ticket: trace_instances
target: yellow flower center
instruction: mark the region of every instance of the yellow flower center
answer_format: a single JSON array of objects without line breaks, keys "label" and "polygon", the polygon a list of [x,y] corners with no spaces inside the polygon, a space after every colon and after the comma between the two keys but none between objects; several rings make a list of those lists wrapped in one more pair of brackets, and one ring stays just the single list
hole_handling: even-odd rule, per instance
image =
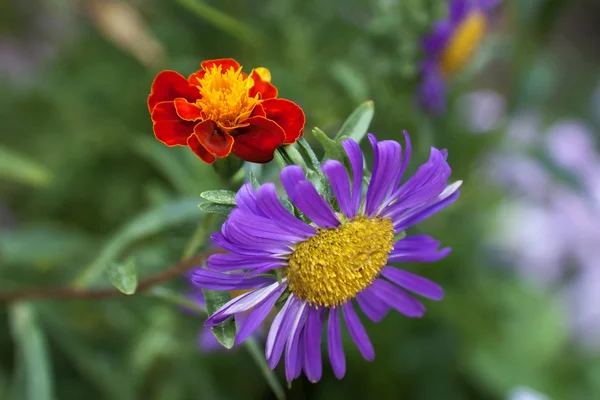
[{"label": "yellow flower center", "polygon": [[241,71],[241,67],[236,71],[232,66],[222,74],[220,66],[214,66],[207,70],[203,78],[199,80],[198,87],[202,96],[196,103],[202,110],[204,114],[204,118],[212,120],[216,122],[223,128],[233,128],[240,124],[249,117],[258,101],[258,94],[254,97],[250,97],[248,93],[249,89],[254,85],[253,79],[249,77],[244,77]]},{"label": "yellow flower center", "polygon": [[369,286],[376,278],[387,262],[388,256],[394,245],[394,228],[390,218],[374,218],[358,217],[334,229],[326,229],[318,231],[317,235],[299,244],[289,260],[289,265],[285,272],[289,283],[289,289],[294,295],[310,304],[329,307],[341,305]]},{"label": "yellow flower center", "polygon": [[451,75],[458,71],[467,64],[480,43],[484,35],[486,29],[487,21],[485,14],[480,11],[473,11],[468,15],[456,29],[449,42],[441,58],[441,69],[445,76]]}]

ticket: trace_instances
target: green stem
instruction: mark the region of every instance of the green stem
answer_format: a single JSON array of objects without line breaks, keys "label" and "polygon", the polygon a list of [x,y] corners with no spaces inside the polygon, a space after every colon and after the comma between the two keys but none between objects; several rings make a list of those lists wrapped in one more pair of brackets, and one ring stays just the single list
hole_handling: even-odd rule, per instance
[{"label": "green stem", "polygon": [[254,338],[250,337],[244,341],[244,345],[259,368],[265,379],[278,400],[285,400],[286,396],[285,392],[279,381],[273,371],[268,366],[263,352],[261,351]]}]

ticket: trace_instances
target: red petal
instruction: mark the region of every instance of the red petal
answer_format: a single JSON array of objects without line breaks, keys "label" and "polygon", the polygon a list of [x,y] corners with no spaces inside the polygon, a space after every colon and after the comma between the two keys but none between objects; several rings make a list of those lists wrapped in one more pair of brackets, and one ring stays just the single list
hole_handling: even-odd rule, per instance
[{"label": "red petal", "polygon": [[240,67],[238,62],[231,58],[224,58],[222,59],[211,60],[203,61],[201,64],[204,70],[208,70],[214,66],[221,66],[221,72],[224,73],[232,67],[236,72]]},{"label": "red petal", "polygon": [[193,102],[200,97],[199,90],[188,82],[182,75],[174,71],[167,70],[159,73],[154,80],[151,88],[151,92],[148,98],[148,105],[150,113],[158,103],[166,101],[173,101],[176,97],[181,97],[191,102]]},{"label": "red petal", "polygon": [[246,161],[258,163],[265,163],[272,160],[275,149],[282,143],[285,138],[285,133],[282,128],[272,121],[263,117],[252,117],[243,122],[249,123],[249,126],[237,129],[236,134],[234,138],[235,142],[232,151],[238,157]]},{"label": "red petal", "polygon": [[278,92],[275,86],[269,82],[262,79],[259,73],[253,70],[251,76],[254,81],[254,85],[249,90],[249,96],[254,97],[257,93],[261,93],[261,99],[267,99],[276,98]]},{"label": "red petal", "polygon": [[206,120],[196,125],[194,129],[194,134],[202,145],[211,153],[220,158],[225,157],[230,154],[234,141],[233,137],[227,133],[220,130],[215,122],[211,120]]},{"label": "red petal", "polygon": [[183,145],[187,145],[187,138],[193,133],[195,122],[184,121],[177,115],[173,101],[167,101],[156,104],[151,115],[154,123],[153,128],[156,138],[160,141],[168,146]]},{"label": "red petal", "polygon": [[251,117],[259,116],[264,117],[266,116],[264,109],[260,103],[257,103],[251,114]]},{"label": "red petal", "polygon": [[202,108],[198,106],[194,103],[189,102],[183,98],[176,98],[173,102],[177,113],[180,118],[187,121],[194,121],[202,118]]},{"label": "red petal", "polygon": [[285,132],[285,139],[284,144],[292,144],[302,135],[306,119],[302,109],[292,101],[284,99],[271,99],[261,102],[261,104],[266,114],[266,118],[272,120],[282,127]]},{"label": "red petal", "polygon": [[204,69],[202,69],[190,74],[190,76],[188,78],[189,83],[196,86],[199,85],[201,78],[202,80],[206,72]]},{"label": "red petal", "polygon": [[195,135],[191,135],[188,139],[187,143],[190,149],[199,157],[206,163],[210,164],[215,163],[216,157],[207,151],[198,140],[198,139]]}]

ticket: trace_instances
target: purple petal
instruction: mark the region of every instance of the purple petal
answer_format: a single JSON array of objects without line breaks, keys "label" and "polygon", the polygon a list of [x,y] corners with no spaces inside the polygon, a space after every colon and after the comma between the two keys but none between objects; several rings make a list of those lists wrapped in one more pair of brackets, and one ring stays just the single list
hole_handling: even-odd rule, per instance
[{"label": "purple petal", "polygon": [[249,313],[236,336],[235,344],[241,343],[257,329],[272,310],[275,304],[287,286],[287,283],[283,283],[265,299],[263,303],[257,306]]},{"label": "purple petal", "polygon": [[228,271],[252,269],[258,268],[275,263],[285,267],[287,261],[273,257],[241,255],[235,254],[212,254],[207,261],[207,268],[220,271]]},{"label": "purple petal", "polygon": [[352,201],[350,190],[349,178],[344,166],[338,160],[330,160],[323,164],[322,168],[325,174],[328,178],[331,184],[333,191],[341,210],[347,218],[351,218],[354,216],[353,212]]},{"label": "purple petal", "polygon": [[292,324],[286,346],[285,362],[286,376],[286,381],[291,382],[296,375],[298,365],[302,366],[302,362],[299,363],[298,357],[302,357],[303,355],[299,353],[299,343],[306,318],[308,310],[307,303],[301,302],[298,310]]},{"label": "purple petal", "polygon": [[281,246],[262,246],[258,245],[252,246],[246,246],[236,243],[230,241],[220,232],[216,232],[211,235],[211,241],[216,245],[232,253],[245,255],[262,256],[269,256],[274,254],[278,254],[279,248]]},{"label": "purple petal", "polygon": [[[274,369],[277,365],[280,359],[294,323],[300,312],[300,307],[305,303],[298,300],[291,294],[288,299],[289,305],[285,310],[284,316],[277,327],[274,323],[271,327],[267,340],[266,352],[269,368]],[[283,308],[280,313],[284,312]]]},{"label": "purple petal", "polygon": [[372,283],[373,293],[382,301],[406,316],[412,318],[420,317],[424,315],[425,311],[425,307],[417,300],[399,288],[384,280],[380,279],[377,279]]},{"label": "purple petal", "polygon": [[444,258],[450,253],[451,249],[449,248],[445,248],[438,251],[440,242],[426,235],[416,235],[414,236],[409,236],[396,242],[393,249],[388,256],[388,262],[435,262]]},{"label": "purple petal", "polygon": [[436,22],[433,27],[431,33],[425,37],[422,41],[422,46],[426,53],[430,57],[435,57],[443,52],[449,40],[452,33],[453,28],[449,21],[443,20]]},{"label": "purple petal", "polygon": [[352,139],[347,139],[342,143],[350,162],[352,170],[352,203],[349,218],[355,217],[359,211],[362,198],[363,168],[363,154],[358,144]]},{"label": "purple petal", "polygon": [[241,248],[253,247],[270,253],[281,254],[289,254],[293,251],[291,247],[293,243],[288,243],[275,239],[267,239],[254,236],[249,236],[247,229],[241,227],[237,224],[227,220],[223,225],[221,231],[225,238],[229,241],[235,244],[239,244]]},{"label": "purple petal", "polygon": [[461,22],[473,8],[474,0],[451,0],[449,3],[449,16],[451,23],[455,25]]},{"label": "purple petal", "polygon": [[261,212],[256,203],[256,195],[252,186],[251,183],[246,183],[239,189],[235,197],[237,207],[241,210],[252,214],[260,216],[264,216],[265,215]]},{"label": "purple petal", "polygon": [[328,321],[328,352],[333,372],[337,379],[341,379],[344,377],[346,370],[345,356],[343,350],[339,318],[339,313],[340,307],[330,309]]},{"label": "purple petal", "polygon": [[373,171],[370,183],[367,191],[365,207],[365,214],[370,217],[376,214],[385,197],[395,189],[392,186],[398,174],[399,170],[401,155],[401,147],[398,142],[386,140],[378,143],[373,135],[368,135],[372,143],[375,154]]},{"label": "purple petal", "polygon": [[346,325],[352,338],[363,357],[368,361],[372,361],[375,357],[374,350],[368,335],[353,308],[351,300],[343,304],[343,314]]},{"label": "purple petal", "polygon": [[307,378],[313,383],[318,382],[321,378],[322,374],[321,343],[323,320],[324,315],[321,309],[310,307],[308,311],[308,315],[304,332],[304,368]]},{"label": "purple petal", "polygon": [[265,349],[265,355],[266,359],[270,358],[272,354],[275,342],[278,337],[278,333],[282,326],[284,320],[288,314],[287,311],[291,304],[295,302],[293,299],[293,295],[290,295],[284,305],[281,309],[277,314],[273,320],[268,334]]},{"label": "purple petal", "polygon": [[192,280],[194,284],[203,289],[210,290],[240,290],[260,288],[272,284],[275,279],[271,277],[255,277],[249,278],[244,274],[230,274],[204,269],[196,269],[194,273]]},{"label": "purple petal", "polygon": [[405,150],[402,158],[402,162],[397,176],[393,186],[397,188],[403,176],[410,161],[411,156],[412,152],[412,146],[409,134],[405,129],[403,133],[405,140]]},{"label": "purple petal", "polygon": [[303,366],[305,361],[305,341],[304,337],[305,333],[305,329],[303,329],[301,335],[299,339],[297,352],[296,363],[294,367],[293,375],[293,379],[299,378],[302,373]]},{"label": "purple petal", "polygon": [[235,209],[230,213],[228,221],[230,224],[234,224],[240,229],[244,231],[249,238],[256,238],[270,240],[274,241],[275,243],[280,242],[285,244],[298,242],[303,240],[307,237],[304,235],[299,235],[291,233],[288,229],[285,229],[285,225],[278,223],[267,218],[258,216],[243,211],[239,209]]},{"label": "purple petal", "polygon": [[306,180],[301,167],[293,165],[285,167],[280,174],[281,181],[292,202],[312,221],[319,226],[323,228],[330,228],[337,227],[340,223],[331,207],[319,194],[311,183]]},{"label": "purple petal", "polygon": [[370,319],[374,322],[380,322],[387,314],[390,308],[389,306],[379,300],[379,298],[372,293],[371,287],[370,287],[359,293],[356,297],[357,302],[362,310],[367,316]]},{"label": "purple petal", "polygon": [[441,210],[454,202],[458,198],[459,194],[458,188],[462,182],[458,181],[453,184],[448,186],[441,194],[431,201],[413,209],[393,220],[396,232],[402,231],[425,219]]},{"label": "purple petal", "polygon": [[385,266],[381,272],[381,274],[395,284],[400,286],[414,293],[433,300],[441,300],[444,295],[443,289],[439,285],[432,281],[409,272],[388,266]]},{"label": "purple petal", "polygon": [[271,183],[267,183],[260,187],[257,194],[257,203],[262,212],[278,224],[290,231],[305,238],[309,236],[313,236],[316,232],[316,229],[312,226],[300,220],[288,212],[281,204],[276,193],[275,185]]},{"label": "purple petal", "polygon": [[243,294],[229,301],[218,310],[205,321],[205,326],[216,326],[234,314],[249,310],[265,301],[273,292],[278,290],[283,283],[275,282],[269,286],[246,293]]},{"label": "purple petal", "polygon": [[390,196],[391,199],[395,199],[395,203],[385,209],[382,214],[386,216],[395,217],[405,210],[429,201],[439,195],[445,188],[449,177],[451,173],[451,169],[446,161],[442,152],[432,147],[428,162],[421,166],[415,174]]}]

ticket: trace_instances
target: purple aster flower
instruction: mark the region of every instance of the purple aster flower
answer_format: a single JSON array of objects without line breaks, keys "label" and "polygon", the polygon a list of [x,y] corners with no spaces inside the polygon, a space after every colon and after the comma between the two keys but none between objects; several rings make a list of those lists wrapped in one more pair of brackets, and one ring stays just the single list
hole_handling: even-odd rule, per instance
[{"label": "purple aster flower", "polygon": [[425,312],[425,306],[408,292],[434,300],[443,299],[443,289],[435,283],[415,274],[387,265],[396,262],[434,262],[448,256],[450,248],[439,249],[440,243],[429,236],[419,235],[398,238],[401,232],[449,205],[457,199],[461,182],[447,185],[451,170],[446,160],[448,152],[432,148],[429,160],[410,178],[400,185],[412,151],[407,133],[405,154],[398,142],[386,140],[378,142],[372,134],[368,136],[374,151],[374,163],[368,187],[363,197],[363,154],[357,143],[348,138],[342,144],[350,161],[352,180],[340,161],[330,160],[324,163],[323,172],[328,179],[337,204],[334,208],[306,178],[300,166],[288,166],[281,171],[281,181],[291,201],[304,216],[298,217],[291,213],[279,202],[273,183],[266,183],[255,191],[249,183],[240,189],[236,197],[237,208],[232,211],[221,232],[213,234],[212,241],[230,253],[212,255],[207,262],[208,269],[195,270],[193,281],[202,288],[216,290],[253,289],[230,301],[207,319],[206,326],[216,326],[238,312],[251,310],[236,336],[236,344],[244,341],[263,321],[278,301],[284,303],[272,322],[267,339],[265,353],[270,368],[275,368],[285,351],[286,378],[290,382],[304,372],[311,382],[319,381],[322,374],[321,344],[323,327],[326,326],[328,355],[335,375],[341,379],[346,369],[341,337],[342,320],[362,356],[368,360],[374,360],[374,349],[355,309],[355,303],[374,323],[382,320],[391,308],[411,318],[422,317]]},{"label": "purple aster flower", "polygon": [[446,79],[454,74],[467,64],[480,43],[487,27],[489,14],[493,7],[497,5],[500,0],[451,0],[448,5],[449,11],[448,17],[435,23],[431,32],[422,40],[422,46],[426,55],[421,69],[422,79],[419,89],[418,100],[422,107],[431,113],[439,115],[445,113],[446,103]]}]

